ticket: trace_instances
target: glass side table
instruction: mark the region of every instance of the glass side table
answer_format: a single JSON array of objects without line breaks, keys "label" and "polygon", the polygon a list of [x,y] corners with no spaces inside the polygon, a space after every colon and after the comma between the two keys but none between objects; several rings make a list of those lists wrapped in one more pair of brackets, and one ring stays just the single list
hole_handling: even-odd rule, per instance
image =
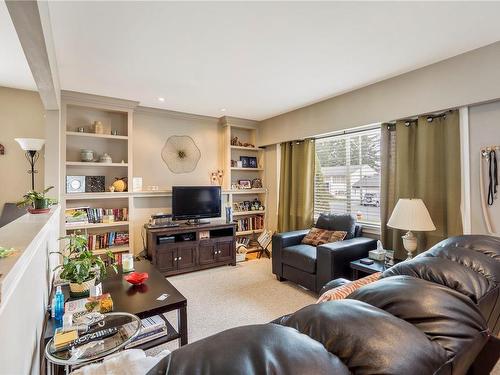
[{"label": "glass side table", "polygon": [[47,373],[52,375],[53,365],[64,366],[66,373],[69,373],[71,367],[77,365],[81,365],[96,361],[122,349],[136,337],[140,330],[141,322],[137,316],[123,312],[114,312],[105,314],[105,318],[94,326],[90,332],[97,331],[109,328],[118,328],[118,331],[113,335],[100,340],[92,341],[77,347],[57,351],[53,345],[54,338],[50,339],[45,348],[45,356],[47,360]]}]

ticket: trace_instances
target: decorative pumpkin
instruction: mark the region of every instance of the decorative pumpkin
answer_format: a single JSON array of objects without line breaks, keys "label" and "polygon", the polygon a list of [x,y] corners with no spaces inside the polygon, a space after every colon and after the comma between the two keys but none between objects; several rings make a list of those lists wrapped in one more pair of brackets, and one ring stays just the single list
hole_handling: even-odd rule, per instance
[{"label": "decorative pumpkin", "polygon": [[127,187],[126,179],[125,177],[123,178],[116,178],[116,180],[117,181],[113,182],[112,186],[116,192],[122,192],[126,191]]}]

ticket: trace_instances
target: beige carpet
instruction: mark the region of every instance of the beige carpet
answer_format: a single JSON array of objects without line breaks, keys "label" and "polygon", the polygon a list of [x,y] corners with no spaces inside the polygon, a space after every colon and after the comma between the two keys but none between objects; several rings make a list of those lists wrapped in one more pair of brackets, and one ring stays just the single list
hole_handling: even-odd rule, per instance
[{"label": "beige carpet", "polygon": [[[316,296],[310,292],[290,282],[278,282],[271,271],[271,261],[266,258],[262,258],[239,263],[235,267],[227,266],[167,278],[187,298],[188,332],[188,341],[192,342],[229,328],[244,325],[266,323],[282,315],[293,312],[316,301]],[[168,313],[168,317],[171,322],[176,321],[176,314]]]}]

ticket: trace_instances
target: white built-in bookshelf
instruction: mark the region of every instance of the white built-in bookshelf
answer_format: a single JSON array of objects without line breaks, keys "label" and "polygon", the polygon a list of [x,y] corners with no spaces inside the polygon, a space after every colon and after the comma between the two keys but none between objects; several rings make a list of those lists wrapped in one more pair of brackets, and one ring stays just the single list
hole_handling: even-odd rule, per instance
[{"label": "white built-in bookshelf", "polygon": [[[138,103],[71,92],[63,92],[62,99],[61,181],[62,193],[60,200],[64,214],[66,209],[85,207],[92,209],[101,208],[105,210],[114,209],[126,209],[128,213],[128,220],[108,222],[67,223],[63,214],[62,230],[67,234],[78,233],[95,236],[107,234],[110,239],[118,233],[128,233],[130,243],[108,246],[107,242],[103,248],[93,250],[95,254],[104,254],[108,251],[119,254],[129,252],[133,243],[133,232],[131,228],[131,219],[133,215],[133,207],[129,192],[110,192],[109,188],[116,178],[127,177],[128,181],[132,181],[132,151],[133,109]],[[67,192],[67,176],[104,176],[104,185],[105,191],[93,192]],[[91,162],[82,161],[80,155],[82,149],[93,150],[95,160]],[[104,134],[96,134],[92,126],[95,121],[100,121],[104,127]],[[113,158],[111,163],[99,163],[99,157],[105,153],[109,154]],[[116,135],[110,134],[110,130],[116,131]],[[78,130],[83,127],[83,132]]]},{"label": "white built-in bookshelf", "polygon": [[[254,122],[224,117],[220,120],[221,130],[221,134],[223,147],[222,151],[223,167],[224,171],[223,188],[227,195],[226,205],[233,207],[233,217],[238,225],[236,233],[238,237],[247,237],[251,239],[249,251],[254,251],[258,249],[253,245],[257,236],[265,230],[267,221],[266,217],[267,203],[267,196],[268,192],[265,183],[264,148],[255,147],[257,130]],[[244,202],[251,202],[258,199],[265,208],[262,210],[253,210],[245,211],[236,209]],[[235,162],[240,161],[240,157],[253,157],[257,159],[257,165],[253,168],[240,166],[236,166]],[[241,188],[240,180],[253,180],[260,179],[263,187],[257,188],[245,189]],[[259,218],[260,224],[251,228],[242,228],[240,223],[254,220],[255,218]],[[233,144],[236,137],[239,144]]]}]

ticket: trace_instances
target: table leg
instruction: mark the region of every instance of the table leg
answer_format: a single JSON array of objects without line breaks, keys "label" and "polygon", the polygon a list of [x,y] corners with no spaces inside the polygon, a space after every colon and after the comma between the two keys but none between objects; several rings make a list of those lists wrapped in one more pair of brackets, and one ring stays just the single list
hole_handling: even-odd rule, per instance
[{"label": "table leg", "polygon": [[187,321],[187,306],[185,306],[178,309],[178,328],[180,336],[179,341],[179,346],[187,345],[188,344]]},{"label": "table leg", "polygon": [[358,270],[354,269],[352,269],[352,276],[353,280],[357,280],[359,277],[359,275]]}]

